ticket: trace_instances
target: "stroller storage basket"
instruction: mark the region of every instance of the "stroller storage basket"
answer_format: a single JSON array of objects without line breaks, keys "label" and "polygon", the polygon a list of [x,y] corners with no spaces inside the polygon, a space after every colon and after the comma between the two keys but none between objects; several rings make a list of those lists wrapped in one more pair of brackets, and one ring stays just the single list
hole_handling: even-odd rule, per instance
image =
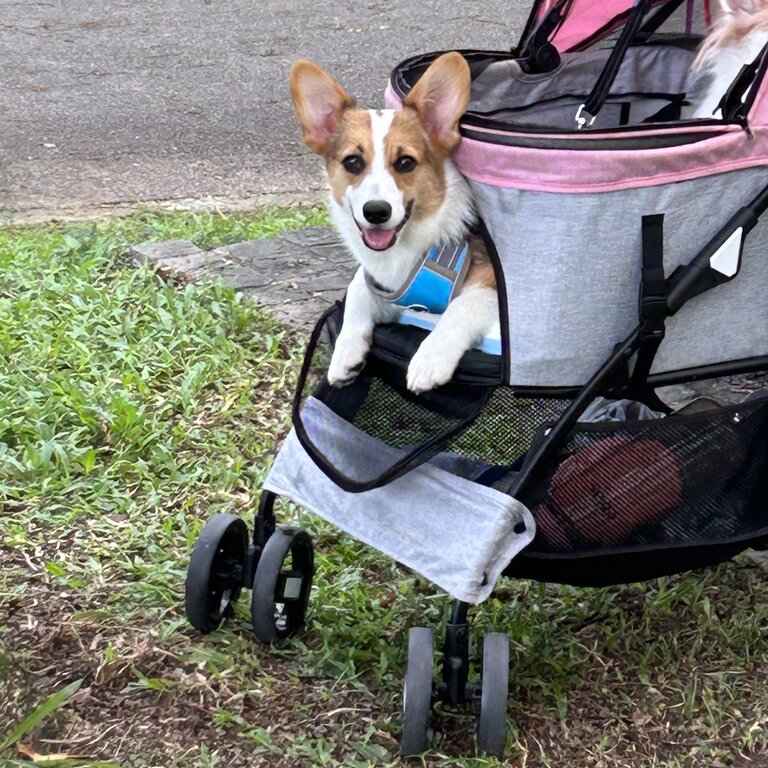
[{"label": "stroller storage basket", "polygon": [[617,553],[635,549],[655,549],[719,544],[765,538],[768,530],[768,393],[737,405],[691,414],[645,421],[578,424],[567,443],[547,469],[542,471],[523,497],[537,521],[537,537],[528,551],[532,553],[555,553],[567,557]]}]

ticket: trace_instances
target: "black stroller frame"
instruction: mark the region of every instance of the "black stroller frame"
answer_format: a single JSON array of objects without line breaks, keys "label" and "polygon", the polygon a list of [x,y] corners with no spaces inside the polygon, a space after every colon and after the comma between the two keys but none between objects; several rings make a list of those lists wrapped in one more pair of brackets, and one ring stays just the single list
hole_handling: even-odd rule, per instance
[{"label": "black stroller frame", "polygon": [[[584,385],[568,392],[521,387],[513,395],[523,397],[567,397],[571,401],[538,442],[532,445],[506,493],[526,501],[542,475],[548,473],[558,453],[571,441],[581,415],[598,396],[640,401],[658,410],[669,411],[654,391],[659,387],[741,373],[768,371],[768,356],[712,364],[679,372],[651,373],[655,355],[665,337],[665,324],[692,299],[731,281],[740,273],[742,250],[736,269],[727,274],[713,267],[713,258],[740,229],[741,245],[768,208],[768,185],[737,211],[690,261],[666,276],[663,264],[663,214],[642,217],[642,263],[637,324]],[[186,582],[186,613],[191,624],[203,632],[212,632],[232,611],[242,589],[252,589],[251,615],[256,636],[265,643],[275,643],[294,634],[304,625],[314,568],[311,538],[299,529],[278,527],[274,507],[276,493],[264,489],[250,535],[244,521],[233,515],[218,515],[206,525],[193,551]],[[442,643],[442,672],[440,682],[432,683],[433,643],[431,628],[410,629],[400,753],[413,756],[425,750],[430,709],[437,700],[451,706],[480,701],[479,746],[489,753],[502,755],[506,741],[506,707],[509,667],[509,649],[506,634],[490,633],[484,639],[482,682],[469,681],[470,604],[454,598]],[[555,552],[522,552],[504,569],[505,576],[592,586],[638,581],[712,564],[726,560],[750,546],[758,548],[768,545],[768,522],[764,528],[704,546],[637,547],[635,551],[580,553],[578,575],[569,566],[574,559]],[[561,19],[551,16],[527,30],[521,55],[531,68],[551,69],[559,54],[548,41]],[[305,359],[293,406],[294,427],[304,448],[324,472],[333,472],[303,430],[301,412],[303,389],[312,361],[312,351],[324,323],[320,321]],[[412,467],[406,459],[394,474],[365,483],[348,482],[347,491],[362,491],[382,485]],[[632,36],[637,34],[637,24],[619,40],[606,69],[615,73]],[[742,76],[723,99],[740,105],[746,79]],[[636,4],[636,23],[652,3],[647,1]],[[486,229],[480,229],[492,256],[496,250]],[[656,12],[666,16],[681,3],[677,0]],[[587,116],[597,114],[593,100]],[[567,5],[567,0],[556,5],[555,12]],[[606,95],[611,84],[602,83]]]}]

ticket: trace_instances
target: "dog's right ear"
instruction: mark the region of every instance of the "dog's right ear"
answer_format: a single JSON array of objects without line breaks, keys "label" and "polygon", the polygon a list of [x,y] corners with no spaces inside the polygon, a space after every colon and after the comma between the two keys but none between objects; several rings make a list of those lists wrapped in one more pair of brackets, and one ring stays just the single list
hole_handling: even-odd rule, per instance
[{"label": "dog's right ear", "polygon": [[332,77],[317,65],[306,60],[300,60],[292,67],[290,80],[292,100],[303,130],[304,140],[313,151],[319,154],[324,154],[329,141],[335,134],[344,110],[354,107],[355,103]]}]

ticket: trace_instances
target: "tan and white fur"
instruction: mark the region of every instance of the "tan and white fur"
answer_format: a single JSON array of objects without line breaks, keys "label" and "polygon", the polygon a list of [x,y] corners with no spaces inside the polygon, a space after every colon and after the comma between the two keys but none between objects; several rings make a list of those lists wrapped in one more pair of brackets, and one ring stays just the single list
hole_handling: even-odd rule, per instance
[{"label": "tan and white fur", "polygon": [[721,99],[744,65],[752,62],[768,41],[768,0],[719,0],[720,14],[711,31],[705,40],[692,66],[693,82],[706,78],[707,82],[697,102],[689,112],[689,117],[696,118],[720,117],[718,106]]},{"label": "tan and white fur", "polygon": [[[357,377],[369,352],[375,324],[395,321],[401,308],[378,297],[368,288],[365,271],[380,285],[393,290],[404,284],[421,255],[438,242],[465,237],[474,216],[469,186],[450,158],[459,142],[458,122],[469,99],[470,75],[467,63],[457,52],[439,57],[418,81],[399,110],[361,110],[333,78],[312,62],[298,61],[291,71],[291,93],[307,145],[324,159],[331,189],[330,210],[333,222],[360,266],[348,289],[342,328],[337,340],[328,373],[329,383],[340,387]],[[418,394],[450,381],[464,352],[484,338],[498,321],[498,303],[493,270],[485,251],[471,240],[472,263],[465,283],[412,358],[407,373],[407,387]]]}]

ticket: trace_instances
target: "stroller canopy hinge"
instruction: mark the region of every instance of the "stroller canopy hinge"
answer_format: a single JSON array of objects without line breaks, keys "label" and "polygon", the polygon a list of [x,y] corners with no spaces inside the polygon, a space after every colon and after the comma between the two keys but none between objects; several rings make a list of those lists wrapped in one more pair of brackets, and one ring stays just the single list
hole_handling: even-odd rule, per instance
[{"label": "stroller canopy hinge", "polygon": [[560,0],[544,17],[541,21],[526,38],[524,46],[519,54],[521,68],[527,74],[538,74],[554,71],[560,64],[560,54],[556,47],[550,42],[552,37],[562,23],[567,12],[567,6],[572,5],[572,0]]}]

